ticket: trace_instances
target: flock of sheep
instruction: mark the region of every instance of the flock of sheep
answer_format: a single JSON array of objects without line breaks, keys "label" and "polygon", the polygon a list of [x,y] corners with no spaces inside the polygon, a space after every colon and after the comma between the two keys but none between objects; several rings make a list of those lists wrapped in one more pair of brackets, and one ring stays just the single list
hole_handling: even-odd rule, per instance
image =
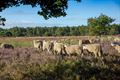
[{"label": "flock of sheep", "polygon": [[[38,40],[33,40],[33,44],[34,48],[36,48],[41,51],[45,51],[45,49],[48,53],[53,54],[68,55],[78,55],[82,56],[85,54],[82,52],[87,51],[88,53],[92,53],[95,57],[101,57],[103,54],[102,47],[100,41],[101,43],[101,40],[96,38],[97,39],[88,39],[84,40],[80,39],[78,44],[74,45],[70,45],[64,44],[60,42],[54,41],[56,40],[52,41]],[[120,52],[120,42],[119,44],[120,38],[116,38],[117,40],[116,42],[116,40],[109,45],[113,46],[118,52],[119,54]],[[10,44],[4,43],[3,42],[0,46],[0,48],[14,49],[14,46]]]},{"label": "flock of sheep", "polygon": [[[79,55],[83,56],[85,54],[82,52],[86,50],[88,53],[92,53],[95,57],[101,57],[103,55],[101,43],[100,45],[100,39],[90,39],[88,40],[79,40],[79,43],[75,45],[70,45],[64,44],[60,42],[54,41],[48,41],[42,40],[44,41],[40,40],[33,40],[34,47],[37,48],[37,49],[42,51],[47,50],[49,54],[50,53],[56,54],[67,55]],[[120,44],[116,42],[111,42],[111,46],[113,46],[120,54]]]}]

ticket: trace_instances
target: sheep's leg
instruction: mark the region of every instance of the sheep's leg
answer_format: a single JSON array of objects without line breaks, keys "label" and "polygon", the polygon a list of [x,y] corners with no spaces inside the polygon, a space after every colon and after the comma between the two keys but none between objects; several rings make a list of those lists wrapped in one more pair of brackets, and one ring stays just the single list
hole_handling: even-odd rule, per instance
[{"label": "sheep's leg", "polygon": [[83,57],[84,55],[82,52],[80,56]]},{"label": "sheep's leg", "polygon": [[51,54],[49,49],[47,49],[48,53]]},{"label": "sheep's leg", "polygon": [[42,50],[45,51],[45,50],[44,46]]},{"label": "sheep's leg", "polygon": [[98,54],[99,58],[101,55],[101,53],[99,51]]},{"label": "sheep's leg", "polygon": [[93,53],[95,54],[95,58],[97,58],[97,53]]},{"label": "sheep's leg", "polygon": [[57,51],[55,49],[53,52],[54,55],[57,55]]},{"label": "sheep's leg", "polygon": [[43,51],[43,49],[41,45],[39,49],[41,50],[39,51]]}]

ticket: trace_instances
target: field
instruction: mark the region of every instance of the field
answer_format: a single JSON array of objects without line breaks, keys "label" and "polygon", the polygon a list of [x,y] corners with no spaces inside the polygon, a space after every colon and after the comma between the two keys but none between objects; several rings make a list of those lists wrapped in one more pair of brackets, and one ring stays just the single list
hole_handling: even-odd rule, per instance
[{"label": "field", "polygon": [[77,40],[81,38],[85,38],[83,39],[89,38],[87,36],[85,37],[78,37],[72,36],[70,37],[1,37],[0,39],[0,43],[10,43],[14,45],[16,47],[32,47],[33,46],[32,41],[36,39],[45,40],[59,40],[60,42],[60,40],[64,41],[65,38],[67,41],[67,42],[71,39]]},{"label": "field", "polygon": [[82,57],[80,56],[65,56],[49,54],[47,51],[38,51],[37,49],[33,48],[33,45],[32,40],[36,39],[45,40],[56,40],[65,44],[78,44],[78,40],[81,39],[87,39],[94,38],[91,36],[84,36],[86,37],[81,36],[75,37],[77,36],[73,36],[69,37],[9,37],[1,37],[0,39],[0,43],[10,43],[14,45],[15,47],[15,49],[4,49],[0,48],[0,80],[120,80],[120,56],[118,52],[112,47],[111,48],[110,43],[113,39],[113,35],[112,37],[108,39],[108,37],[102,37],[102,41],[103,40],[101,43],[102,47],[102,50],[104,54],[103,58],[95,58],[94,56],[90,55],[86,55]]}]

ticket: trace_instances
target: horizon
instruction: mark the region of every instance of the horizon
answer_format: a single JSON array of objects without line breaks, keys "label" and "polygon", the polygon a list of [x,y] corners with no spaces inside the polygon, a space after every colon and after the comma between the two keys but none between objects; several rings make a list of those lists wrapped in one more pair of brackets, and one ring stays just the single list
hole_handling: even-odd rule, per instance
[{"label": "horizon", "polygon": [[79,3],[75,2],[77,1],[69,1],[68,5],[68,9],[66,10],[67,14],[65,17],[51,18],[47,20],[45,20],[41,15],[40,17],[37,13],[37,11],[41,9],[37,7],[33,8],[30,6],[22,6],[24,5],[17,7],[13,7],[3,10],[3,12],[0,12],[0,14],[1,16],[6,18],[5,26],[0,26],[2,28],[10,28],[18,26],[19,27],[38,27],[36,26],[43,27],[50,27],[59,26],[57,27],[66,26],[74,26],[87,25],[87,19],[91,17],[97,17],[101,14],[104,14],[113,18],[117,20],[113,21],[115,22],[113,23],[120,24],[120,1],[118,0],[83,0]]}]

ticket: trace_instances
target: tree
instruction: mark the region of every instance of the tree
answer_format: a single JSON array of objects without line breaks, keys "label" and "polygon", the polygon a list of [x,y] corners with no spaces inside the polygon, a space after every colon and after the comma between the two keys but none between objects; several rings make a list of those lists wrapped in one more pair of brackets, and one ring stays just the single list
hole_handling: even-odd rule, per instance
[{"label": "tree", "polygon": [[1,28],[0,29],[0,36],[4,36],[5,32],[5,30]]},{"label": "tree", "polygon": [[[70,0],[6,0],[8,1],[4,0],[0,0],[0,12],[1,12],[7,8],[11,7],[16,6],[16,7],[22,5],[32,5],[30,6],[35,7],[39,6],[41,9],[41,11],[38,11],[38,14],[41,15],[46,19],[48,19],[52,17],[57,17],[55,18],[62,16],[66,16],[66,11],[65,11],[68,7],[68,1]],[[79,2],[82,0],[76,0],[75,1]],[[4,20],[2,23],[3,25]],[[0,20],[1,22],[1,17]]]},{"label": "tree", "polygon": [[55,32],[56,36],[65,36],[65,33],[67,33],[63,31],[65,30],[61,27],[58,27]]},{"label": "tree", "polygon": [[89,33],[88,29],[89,27],[82,25],[83,26],[79,26],[79,31],[81,36],[82,35],[83,36],[88,35],[88,31]]},{"label": "tree", "polygon": [[6,37],[10,37],[14,35],[10,32],[8,30],[5,34]]},{"label": "tree", "polygon": [[27,36],[33,36],[34,35],[34,31],[33,28],[29,27],[28,27],[26,31],[27,32]]},{"label": "tree", "polygon": [[119,30],[120,26],[120,25],[116,24],[112,24],[110,28],[108,29],[110,30],[109,33],[111,35],[120,34],[119,32],[120,28]]},{"label": "tree", "polygon": [[115,19],[114,19],[103,14],[100,15],[100,16],[96,18],[97,17],[93,18],[89,18],[88,20],[89,32],[91,35],[104,35],[108,34],[108,28],[110,25]]}]

